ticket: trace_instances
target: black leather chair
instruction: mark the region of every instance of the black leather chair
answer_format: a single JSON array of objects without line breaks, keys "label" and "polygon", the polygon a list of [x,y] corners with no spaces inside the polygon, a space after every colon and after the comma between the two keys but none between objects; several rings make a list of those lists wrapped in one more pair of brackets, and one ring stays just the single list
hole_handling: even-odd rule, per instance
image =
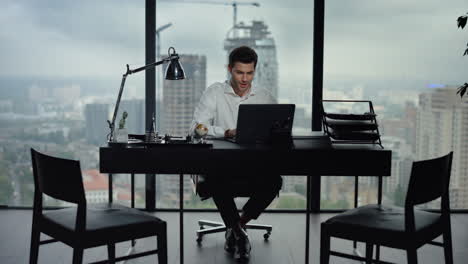
[{"label": "black leather chair", "polygon": [[[380,205],[366,205],[344,212],[329,219],[321,224],[321,249],[320,260],[321,264],[329,263],[330,255],[354,259],[371,263],[389,263],[380,260],[379,251],[381,246],[406,250],[408,263],[417,264],[417,249],[427,243],[444,247],[445,263],[453,263],[451,233],[449,195],[449,183],[452,159],[452,152],[447,155],[439,158],[415,162],[413,164],[404,208]],[[359,241],[366,243],[366,258],[353,255],[330,251],[330,237]],[[441,197],[441,212],[431,212],[418,209],[414,206],[432,201]],[[443,236],[443,243],[432,241],[441,235]],[[373,244],[378,252],[373,260]]]},{"label": "black leather chair", "polygon": [[[32,163],[35,187],[30,256],[30,263],[38,263],[39,245],[60,241],[73,248],[73,264],[82,263],[84,249],[98,246],[107,245],[109,261],[100,261],[94,263],[108,263],[155,254],[158,254],[158,263],[167,263],[167,239],[166,222],[152,216],[131,208],[113,204],[107,204],[92,206],[86,202],[79,161],[69,160],[48,156],[31,149]],[[157,249],[115,258],[115,243],[151,236],[157,236]],[[76,205],[78,206],[57,210],[43,211],[42,198],[44,194]],[[41,241],[40,236],[42,232],[53,239]]]},{"label": "black leather chair", "polygon": [[[196,241],[200,244],[203,240],[203,236],[212,233],[225,232],[226,230],[224,223],[207,220],[198,220],[198,224],[200,229],[196,231],[197,237]],[[204,199],[211,196],[211,187],[205,175],[192,175],[192,179],[195,189],[197,195]],[[249,189],[248,184],[240,180],[233,183],[232,189],[236,191],[236,197],[250,197],[253,190]],[[273,228],[271,225],[255,224],[247,224],[245,229],[252,229],[263,230],[267,232],[263,236],[265,240],[268,240],[271,234]],[[206,225],[210,228],[205,228]]]}]

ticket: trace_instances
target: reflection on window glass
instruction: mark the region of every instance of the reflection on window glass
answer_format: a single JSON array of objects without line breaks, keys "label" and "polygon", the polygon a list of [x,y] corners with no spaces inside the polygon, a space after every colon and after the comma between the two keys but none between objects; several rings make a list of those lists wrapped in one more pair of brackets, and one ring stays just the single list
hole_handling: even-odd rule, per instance
[{"label": "reflection on window glass", "polygon": [[[105,144],[108,130],[107,121],[111,115],[118,91],[121,77],[127,63],[133,68],[144,65],[144,2],[125,0],[116,4],[113,0],[93,1],[65,1],[47,0],[39,2],[31,0],[26,1],[2,0],[0,22],[9,27],[0,27],[0,58],[0,162],[0,204],[15,206],[32,206],[34,189],[29,148],[57,157],[80,160],[88,203],[106,202],[108,195],[108,176],[99,173],[98,156],[98,147]],[[121,108],[129,112],[128,127],[130,132],[139,133],[143,118],[144,74],[129,77],[123,96]],[[119,200],[128,196],[122,179],[116,177],[114,188],[114,199]],[[48,197],[44,199],[46,206],[60,206],[65,204]]]},{"label": "reflection on window glass", "polygon": [[[467,118],[468,112],[468,99],[461,100],[456,94],[456,87],[466,82],[466,60],[462,56],[466,35],[456,30],[456,17],[466,12],[466,1],[457,0],[442,4],[437,0],[421,1],[374,1],[370,0],[350,1],[326,1],[325,28],[324,80],[324,99],[347,100],[371,100],[374,106],[384,147],[392,151],[392,175],[384,179],[383,190],[384,194],[383,202],[403,206],[410,175],[412,162],[442,156],[453,150],[454,154],[450,190],[451,208],[468,208],[468,190],[465,183],[468,178],[468,166],[466,155],[468,148]],[[328,188],[329,193],[337,193],[344,183],[337,179]],[[322,191],[322,200],[332,203],[337,201]],[[376,192],[377,184],[369,184],[369,196]],[[347,189],[354,190],[353,181],[349,181]],[[438,207],[437,202],[424,205],[428,207]],[[360,190],[360,205],[363,198],[364,193]],[[326,204],[322,209],[332,208]]]},{"label": "reflection on window glass", "polygon": [[[295,1],[293,4],[278,0],[261,0],[242,3],[240,0],[237,6],[237,15],[234,19],[234,10],[231,1],[181,1],[157,0],[157,43],[160,47],[156,52],[162,57],[166,56],[168,47],[174,46],[181,57],[181,61],[188,79],[176,82],[163,80],[163,69],[157,69],[157,106],[162,108],[156,111],[162,114],[158,126],[162,132],[177,135],[187,135],[195,108],[205,88],[215,82],[222,82],[229,78],[227,69],[228,55],[235,47],[246,45],[255,49],[259,57],[255,74],[254,84],[266,88],[282,103],[295,103],[296,108],[293,132],[298,135],[310,131],[311,117],[311,101],[313,30],[313,1],[305,0]],[[305,186],[305,178],[301,177],[300,183],[296,183],[295,177],[284,177],[284,184],[290,186],[287,191],[274,201],[270,208],[305,208],[305,191],[301,192],[301,186]],[[177,207],[178,177],[168,176],[158,176],[157,207]],[[213,206],[211,200],[201,202],[192,202],[193,196],[187,176],[184,186],[186,202],[190,202],[192,207],[205,207],[208,202]],[[298,185],[295,190],[293,185]]]}]

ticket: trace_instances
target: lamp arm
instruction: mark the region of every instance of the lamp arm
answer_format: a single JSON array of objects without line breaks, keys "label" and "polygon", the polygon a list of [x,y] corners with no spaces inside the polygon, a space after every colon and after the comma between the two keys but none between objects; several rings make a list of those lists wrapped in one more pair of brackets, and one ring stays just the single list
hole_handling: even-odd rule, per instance
[{"label": "lamp arm", "polygon": [[155,62],[149,64],[138,68],[133,70],[129,69],[127,64],[127,70],[126,74],[128,75],[139,72],[143,70],[147,70],[148,69],[168,62],[175,59],[179,59],[179,56],[177,55],[171,55],[168,57],[163,59],[163,60]]},{"label": "lamp arm", "polygon": [[119,92],[115,106],[113,114],[112,121],[107,121],[109,125],[110,131],[109,135],[108,136],[108,141],[111,142],[114,140],[113,136],[114,138],[115,121],[117,116],[118,110],[120,104],[121,98],[123,91],[127,75],[128,75],[129,67],[127,63],[127,73],[123,74],[122,78]]},{"label": "lamp arm", "polygon": [[115,121],[116,119],[123,91],[125,85],[126,77],[129,75],[157,66],[175,59],[179,59],[179,56],[176,54],[170,54],[170,56],[160,61],[154,62],[149,64],[132,70],[130,69],[128,64],[126,65],[127,69],[127,71],[123,74],[119,92],[115,106],[113,114],[112,121],[107,120],[110,129],[110,133],[108,135],[108,141],[111,142],[114,140]]}]

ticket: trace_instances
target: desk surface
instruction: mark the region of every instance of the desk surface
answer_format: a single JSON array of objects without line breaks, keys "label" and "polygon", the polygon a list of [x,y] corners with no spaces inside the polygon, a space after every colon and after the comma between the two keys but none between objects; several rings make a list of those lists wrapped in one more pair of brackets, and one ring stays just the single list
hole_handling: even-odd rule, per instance
[{"label": "desk surface", "polygon": [[228,171],[241,173],[247,170],[251,172],[273,173],[286,175],[359,176],[389,176],[391,172],[391,151],[382,149],[377,145],[366,144],[358,145],[331,145],[325,137],[313,137],[309,138],[294,138],[292,147],[286,147],[263,145],[240,145],[222,140],[213,140],[212,148],[197,148],[189,146],[121,147],[100,147],[100,172],[105,173],[118,173],[191,174],[221,173]]}]

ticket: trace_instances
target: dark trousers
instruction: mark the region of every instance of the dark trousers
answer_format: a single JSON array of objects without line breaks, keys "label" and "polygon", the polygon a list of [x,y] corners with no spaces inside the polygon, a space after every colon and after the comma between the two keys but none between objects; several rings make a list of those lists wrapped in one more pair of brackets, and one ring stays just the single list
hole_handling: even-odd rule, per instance
[{"label": "dark trousers", "polygon": [[240,218],[234,199],[236,197],[250,197],[246,204],[242,207],[243,214],[252,219],[257,219],[259,216],[268,206],[277,195],[282,186],[282,178],[278,175],[266,175],[262,176],[258,175],[242,176],[237,175],[218,177],[215,176],[211,177],[208,175],[208,179],[211,183],[211,195],[217,207],[226,226],[227,227],[231,227],[239,222]]}]

